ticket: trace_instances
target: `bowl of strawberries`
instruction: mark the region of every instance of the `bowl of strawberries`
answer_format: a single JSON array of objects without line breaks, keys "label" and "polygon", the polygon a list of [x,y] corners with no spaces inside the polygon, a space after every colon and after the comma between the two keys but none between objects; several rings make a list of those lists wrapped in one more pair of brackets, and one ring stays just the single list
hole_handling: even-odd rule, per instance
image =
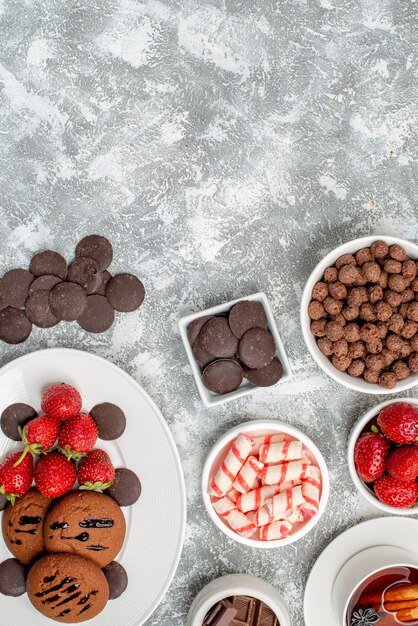
[{"label": "bowl of strawberries", "polygon": [[358,420],[351,433],[348,446],[348,460],[351,477],[358,490],[369,503],[387,513],[403,515],[418,514],[418,400],[411,398],[404,398],[395,400],[388,400],[372,408]]}]

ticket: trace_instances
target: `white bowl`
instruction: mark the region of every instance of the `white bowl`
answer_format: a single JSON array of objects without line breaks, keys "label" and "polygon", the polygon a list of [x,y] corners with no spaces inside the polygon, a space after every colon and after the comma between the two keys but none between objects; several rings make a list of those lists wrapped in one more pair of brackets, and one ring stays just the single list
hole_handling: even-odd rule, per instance
[{"label": "white bowl", "polygon": [[395,403],[402,402],[418,407],[418,399],[410,398],[397,398],[385,401],[373,407],[362,416],[355,424],[350,434],[348,444],[348,464],[351,477],[356,487],[362,496],[372,505],[386,513],[404,516],[418,514],[418,504],[411,508],[397,508],[389,506],[380,501],[361,479],[357,473],[354,460],[354,453],[355,445],[363,429],[373,418],[379,414],[382,409]]},{"label": "white bowl", "polygon": [[283,375],[276,385],[288,381],[291,377],[291,370],[290,365],[277,329],[272,310],[268,300],[264,293],[260,292],[248,296],[215,306],[195,314],[191,314],[183,317],[178,321],[180,333],[194,376],[197,387],[202,400],[206,407],[210,407],[222,404],[228,401],[242,397],[257,390],[266,388],[253,385],[248,380],[244,379],[240,387],[234,391],[224,394],[216,394],[206,388],[202,381],[202,370],[199,364],[194,357],[187,335],[187,329],[191,322],[201,317],[209,315],[218,315],[228,313],[233,306],[240,301],[247,300],[259,302],[263,307],[267,317],[268,323],[268,327],[274,338],[276,345],[276,356],[281,362],[283,369]]},{"label": "white bowl", "polygon": [[390,389],[383,388],[377,384],[368,383],[364,379],[352,377],[345,372],[341,372],[334,367],[331,362],[320,350],[317,345],[316,340],[310,329],[311,321],[308,314],[308,306],[311,300],[313,286],[322,279],[325,269],[333,265],[340,256],[347,253],[356,253],[360,248],[369,247],[374,241],[382,240],[390,245],[395,244],[400,244],[411,258],[418,259],[418,245],[403,239],[382,235],[380,236],[369,236],[350,241],[336,248],[322,259],[315,268],[308,279],[303,292],[301,304],[301,325],[305,342],[312,356],[321,368],[332,378],[346,387],[360,392],[378,395],[401,392],[411,388],[418,383],[418,374],[411,374],[406,380],[398,381],[394,388]]},{"label": "white bowl", "polygon": [[340,626],[346,626],[347,622],[347,612],[351,600],[353,596],[362,584],[366,582],[368,578],[384,570],[400,567],[418,568],[418,559],[410,552],[397,546],[382,545],[368,548],[356,554],[344,564],[337,576],[332,592],[333,601],[334,607],[339,619]]},{"label": "white bowl", "polygon": [[[215,525],[228,537],[246,546],[267,549],[285,546],[295,542],[307,534],[318,522],[325,510],[329,495],[329,472],[322,454],[309,437],[299,430],[287,424],[274,421],[255,420],[255,421],[247,422],[233,428],[223,435],[213,447],[205,460],[202,477],[202,491],[204,503],[208,513]],[[216,513],[208,492],[208,488],[214,468],[218,466],[221,459],[225,455],[232,440],[240,433],[250,434],[255,436],[266,435],[272,433],[284,433],[294,437],[302,442],[315,460],[321,472],[322,480],[321,496],[317,514],[288,536],[280,540],[264,541],[243,537],[232,530]]]},{"label": "white bowl", "polygon": [[280,626],[290,626],[290,619],[287,611],[279,593],[273,586],[259,578],[246,574],[231,574],[216,579],[212,581],[201,590],[192,603],[187,619],[186,626],[202,626],[203,620],[210,608],[216,604],[219,600],[235,595],[244,595],[254,597],[262,601],[270,607],[276,615],[279,621]]}]

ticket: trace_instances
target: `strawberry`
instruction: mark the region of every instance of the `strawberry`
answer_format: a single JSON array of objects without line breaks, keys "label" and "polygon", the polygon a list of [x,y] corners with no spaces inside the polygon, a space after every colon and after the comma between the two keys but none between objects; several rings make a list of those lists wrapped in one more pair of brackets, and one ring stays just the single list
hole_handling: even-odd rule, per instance
[{"label": "strawberry", "polygon": [[391,446],[389,442],[380,435],[373,432],[362,435],[356,442],[354,453],[354,459],[357,472],[360,478],[367,483],[372,482],[382,475],[385,470],[385,463]]},{"label": "strawberry", "polygon": [[69,458],[78,458],[85,455],[92,450],[97,440],[98,434],[98,428],[92,417],[87,414],[83,413],[79,415],[63,422],[61,425],[58,438],[59,450]]},{"label": "strawberry", "polygon": [[400,447],[395,449],[389,456],[386,462],[386,468],[389,474],[394,478],[401,481],[415,480],[418,476],[418,447],[414,446],[409,446],[407,447]]},{"label": "strawberry", "polygon": [[415,480],[405,481],[401,481],[386,474],[384,474],[375,481],[374,486],[375,493],[380,501],[389,506],[399,508],[409,508],[415,505],[418,497],[418,484]]},{"label": "strawberry", "polygon": [[37,488],[45,497],[56,498],[69,491],[73,486],[76,480],[76,469],[74,463],[66,458],[57,451],[53,451],[42,457],[38,461],[35,467],[34,473],[35,483]]},{"label": "strawberry", "polygon": [[48,415],[57,419],[66,419],[71,418],[80,413],[82,406],[82,400],[80,394],[77,389],[70,385],[62,383],[48,387],[42,394],[41,406],[43,411]]},{"label": "strawberry", "polygon": [[43,454],[53,446],[57,438],[60,425],[60,421],[50,416],[39,416],[25,425],[23,429],[19,429],[22,438],[22,442],[25,447],[21,456],[16,465],[19,465],[23,460],[28,452],[38,455]]},{"label": "strawberry", "polygon": [[384,435],[393,442],[400,444],[410,444],[418,441],[418,409],[411,405],[403,402],[399,402],[388,406],[381,411],[378,417],[378,423]]},{"label": "strawberry", "polygon": [[0,493],[4,495],[14,505],[16,498],[24,495],[31,487],[33,479],[33,458],[31,454],[25,455],[25,458],[17,464],[21,456],[21,452],[17,451],[7,456],[0,466]]},{"label": "strawberry", "polygon": [[78,471],[78,480],[80,484],[80,489],[89,490],[102,491],[108,488],[114,482],[115,476],[115,471],[109,455],[104,451],[100,449],[95,449],[81,460]]}]

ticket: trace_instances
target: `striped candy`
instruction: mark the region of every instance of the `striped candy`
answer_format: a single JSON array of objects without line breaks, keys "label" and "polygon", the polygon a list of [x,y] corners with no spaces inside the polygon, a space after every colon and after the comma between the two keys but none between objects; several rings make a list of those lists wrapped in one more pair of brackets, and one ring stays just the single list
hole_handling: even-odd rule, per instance
[{"label": "striped candy", "polygon": [[259,473],[263,468],[264,464],[258,460],[255,456],[249,456],[239,472],[232,486],[240,493],[245,493],[250,491]]},{"label": "striped candy", "polygon": [[254,443],[252,451],[252,455],[258,455],[259,451],[262,446],[267,445],[271,443],[277,443],[282,442],[286,439],[286,435],[280,433],[278,434],[274,434],[254,437]]},{"label": "striped candy", "polygon": [[302,480],[307,474],[307,470],[310,464],[310,460],[306,457],[300,460],[285,462],[275,465],[266,465],[260,473],[260,478],[268,485],[272,485],[295,480]]},{"label": "striped candy", "polygon": [[259,453],[259,457],[260,461],[267,464],[278,463],[289,461],[298,460],[303,457],[303,447],[301,441],[293,441],[287,440],[280,443],[271,443],[261,446]]},{"label": "striped candy", "polygon": [[260,540],[265,541],[277,540],[288,536],[292,528],[292,524],[285,520],[277,521],[261,527],[260,530]]},{"label": "striped candy", "polygon": [[229,451],[211,483],[209,492],[211,496],[223,497],[230,489],[238,473],[250,454],[254,444],[254,440],[245,434],[239,434],[235,441],[233,442]]},{"label": "striped candy", "polygon": [[309,466],[307,475],[302,482],[302,492],[305,502],[301,508],[304,514],[305,518],[312,517],[318,512],[321,486],[321,474],[319,468],[315,466]]},{"label": "striped candy", "polygon": [[236,508],[228,512],[223,515],[223,518],[235,532],[245,537],[250,537],[256,532],[257,528],[255,524],[242,512]]}]

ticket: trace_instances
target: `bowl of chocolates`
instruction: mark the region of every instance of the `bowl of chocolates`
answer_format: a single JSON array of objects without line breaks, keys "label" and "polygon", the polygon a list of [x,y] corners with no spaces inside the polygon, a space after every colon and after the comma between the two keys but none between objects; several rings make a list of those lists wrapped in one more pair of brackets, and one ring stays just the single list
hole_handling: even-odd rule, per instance
[{"label": "bowl of chocolates", "polygon": [[202,490],[204,502],[209,515],[216,526],[230,538],[247,546],[267,549],[287,545],[305,536],[318,522],[325,509],[329,494],[329,476],[325,460],[316,445],[301,431],[289,425],[273,421],[256,420],[239,425],[222,436],[209,453],[204,465],[202,477]]},{"label": "bowl of chocolates", "polygon": [[270,584],[254,576],[246,574],[230,574],[213,580],[199,592],[192,604],[187,619],[186,626],[290,626],[289,615],[278,591]]},{"label": "bowl of chocolates", "polygon": [[265,294],[260,292],[241,299],[215,306],[202,312],[185,316],[179,320],[179,329],[201,399],[208,408],[243,396],[261,388],[271,387],[276,384],[285,382],[291,378],[290,366],[276,326],[272,310]]},{"label": "bowl of chocolates", "polygon": [[386,513],[401,515],[412,515],[418,513],[418,400],[413,398],[400,398],[395,401],[391,400],[381,403],[368,411],[358,420],[351,433],[348,446],[348,461],[351,477],[357,489],[370,504]]},{"label": "bowl of chocolates", "polygon": [[312,356],[321,368],[336,381],[353,390],[373,394],[396,393],[410,388],[418,383],[418,246],[412,242],[388,236],[368,236],[345,243],[324,257],[311,274],[304,289],[301,306],[301,325],[306,344]]}]

